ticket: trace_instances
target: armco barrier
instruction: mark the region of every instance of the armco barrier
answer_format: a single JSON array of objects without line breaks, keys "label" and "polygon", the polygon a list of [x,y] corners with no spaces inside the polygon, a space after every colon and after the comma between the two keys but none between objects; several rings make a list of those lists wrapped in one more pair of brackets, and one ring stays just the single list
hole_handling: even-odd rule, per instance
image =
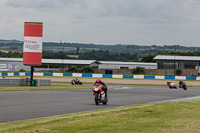
[{"label": "armco barrier", "polygon": [[0,86],[20,86],[20,79],[0,79]]},{"label": "armco barrier", "polygon": [[155,79],[155,76],[148,75],[144,75],[144,79]]},{"label": "armco barrier", "polygon": [[[60,76],[77,77],[85,77],[102,78],[120,78],[137,79],[162,79],[175,80],[173,79],[180,80],[200,80],[200,77],[196,77],[182,76],[163,76],[147,75],[123,75],[115,74],[117,75],[107,74],[88,74],[82,73],[84,74],[80,73],[34,73],[34,76]],[[0,76],[29,76],[32,74],[28,72],[24,72],[26,73],[0,73]]]},{"label": "armco barrier", "polygon": [[[0,79],[0,86],[31,86],[30,79],[22,79],[24,78],[20,79],[10,79],[2,78],[4,79]],[[51,84],[51,80],[45,79],[35,79],[36,83],[35,87],[36,86],[50,86]]]},{"label": "armco barrier", "polygon": [[123,78],[134,78],[134,76],[132,75],[123,75]]},{"label": "armco barrier", "polygon": [[175,76],[175,79],[178,80],[186,80],[186,76]]},{"label": "armco barrier", "polygon": [[165,79],[175,79],[175,76],[165,76]]},{"label": "armco barrier", "polygon": [[63,73],[63,76],[72,76],[72,73]]},{"label": "armco barrier", "polygon": [[196,80],[196,77],[186,77],[186,80]]},{"label": "armco barrier", "polygon": [[8,73],[2,73],[2,76],[8,76]]},{"label": "armco barrier", "polygon": [[92,77],[92,74],[82,74],[82,77]]},{"label": "armco barrier", "polygon": [[112,78],[112,74],[103,74],[103,78]]}]

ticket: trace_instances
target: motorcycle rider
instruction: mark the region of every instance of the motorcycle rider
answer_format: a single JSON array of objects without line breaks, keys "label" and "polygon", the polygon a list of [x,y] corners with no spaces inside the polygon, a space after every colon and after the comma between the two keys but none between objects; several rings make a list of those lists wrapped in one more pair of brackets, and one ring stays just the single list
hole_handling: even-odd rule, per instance
[{"label": "motorcycle rider", "polygon": [[179,81],[179,87],[183,85],[181,84],[185,84],[184,83],[183,81]]},{"label": "motorcycle rider", "polygon": [[179,81],[179,88],[183,87],[183,85],[186,85],[185,82],[181,81]]},{"label": "motorcycle rider", "polygon": [[[106,98],[105,97],[105,93],[107,96],[107,86],[101,79],[97,79],[94,84],[95,87],[97,85],[95,84],[100,84],[104,87],[102,88],[104,92],[101,93],[102,99]],[[94,94],[93,93],[93,95],[94,95]]]},{"label": "motorcycle rider", "polygon": [[170,83],[172,82],[167,81],[167,85],[170,86]]},{"label": "motorcycle rider", "polygon": [[76,77],[73,79],[76,84],[78,81],[79,81],[77,77]]},{"label": "motorcycle rider", "polygon": [[[167,84],[169,87],[170,88],[172,87],[175,86],[175,83],[169,81],[167,81]],[[170,86],[171,86],[171,87]]]}]

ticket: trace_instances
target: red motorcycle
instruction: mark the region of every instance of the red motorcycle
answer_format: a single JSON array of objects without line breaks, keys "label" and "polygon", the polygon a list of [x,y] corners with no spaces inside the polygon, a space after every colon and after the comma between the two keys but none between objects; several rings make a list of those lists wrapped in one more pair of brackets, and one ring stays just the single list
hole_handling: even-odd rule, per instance
[{"label": "red motorcycle", "polygon": [[93,95],[95,95],[95,99],[94,97],[95,103],[97,105],[99,105],[99,103],[104,103],[102,104],[106,105],[108,101],[107,93],[106,95],[103,89],[103,86],[100,84],[96,84],[93,88]]},{"label": "red motorcycle", "polygon": [[167,81],[167,84],[170,89],[177,89],[177,86],[176,88],[175,83]]}]

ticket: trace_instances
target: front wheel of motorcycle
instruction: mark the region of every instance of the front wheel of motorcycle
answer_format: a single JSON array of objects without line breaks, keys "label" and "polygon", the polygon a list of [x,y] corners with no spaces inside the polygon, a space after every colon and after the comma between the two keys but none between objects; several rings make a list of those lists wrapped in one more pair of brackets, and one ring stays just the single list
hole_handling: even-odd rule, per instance
[{"label": "front wheel of motorcycle", "polygon": [[187,87],[186,86],[182,87],[185,89],[183,90],[187,90]]},{"label": "front wheel of motorcycle", "polygon": [[105,105],[106,105],[108,101],[108,97],[106,93],[105,98],[105,99],[103,103]]},{"label": "front wheel of motorcycle", "polygon": [[95,104],[98,105],[99,105],[99,94],[97,93],[95,93]]}]

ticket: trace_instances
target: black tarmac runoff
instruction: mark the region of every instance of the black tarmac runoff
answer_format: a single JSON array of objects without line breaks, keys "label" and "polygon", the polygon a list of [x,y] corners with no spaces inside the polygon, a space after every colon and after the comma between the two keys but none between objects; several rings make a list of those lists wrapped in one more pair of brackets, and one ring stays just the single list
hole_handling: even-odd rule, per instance
[{"label": "black tarmac runoff", "polygon": [[73,89],[59,90],[49,90],[27,91],[8,91],[0,92],[0,123],[4,123],[21,120],[52,116],[73,113],[94,110],[130,105],[160,101],[164,100],[168,100],[182,98],[198,96],[200,95],[200,87],[188,87],[188,90],[184,90],[180,88],[176,89],[170,89],[166,86],[155,86],[133,85],[112,85],[117,87],[108,90],[108,105],[99,104],[101,105],[96,105],[94,101],[94,97],[92,91],[92,87],[87,89],[79,89],[71,90]]}]

